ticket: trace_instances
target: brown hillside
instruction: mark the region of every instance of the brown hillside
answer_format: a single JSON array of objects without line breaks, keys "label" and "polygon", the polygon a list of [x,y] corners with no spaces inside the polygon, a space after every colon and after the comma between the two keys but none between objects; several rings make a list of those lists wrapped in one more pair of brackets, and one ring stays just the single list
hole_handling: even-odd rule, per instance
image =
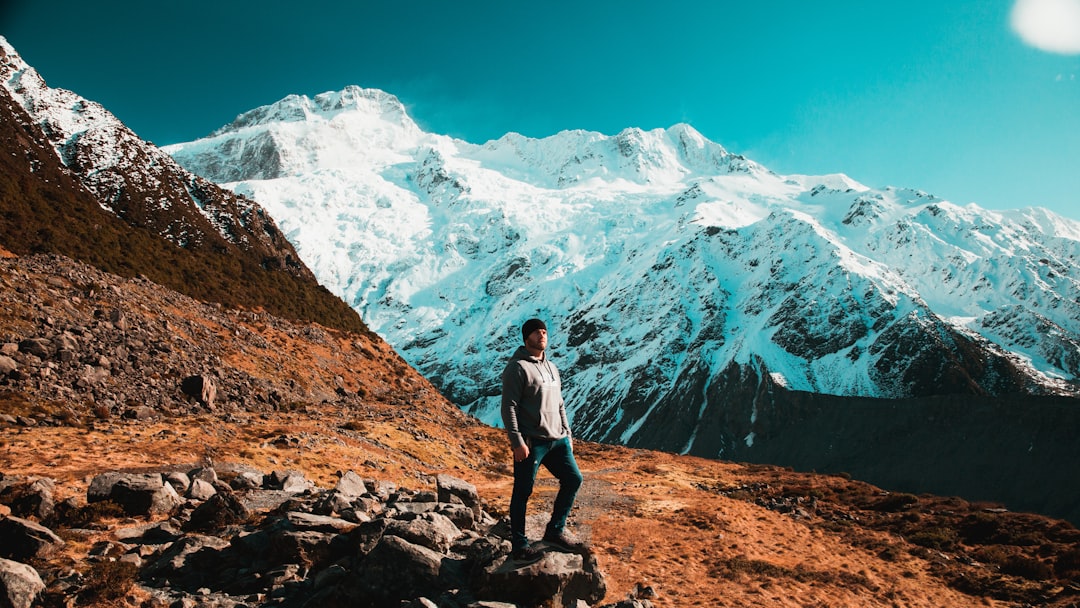
[{"label": "brown hillside", "polygon": [[[182,174],[179,167],[159,167],[153,180],[168,180],[167,186],[140,189],[139,175],[117,176],[125,184],[108,202],[123,205],[123,217],[104,210],[102,201],[84,185],[79,176],[61,163],[42,132],[4,87],[0,91],[0,244],[16,254],[54,253],[77,259],[124,277],[142,276],[203,301],[218,302],[231,307],[264,308],[277,315],[363,333],[368,331],[356,312],[318,283],[269,217],[248,217],[245,224],[257,226],[249,231],[237,220],[227,229],[245,236],[246,248],[225,239],[185,198],[189,192],[235,219],[243,215],[236,196],[204,180]],[[180,226],[191,241],[183,248],[160,236],[169,226]],[[142,142],[130,145],[141,166],[154,166]],[[172,196],[172,203],[163,207],[157,199]]]},{"label": "brown hillside", "polygon": [[[58,490],[79,498],[93,474],[110,470],[149,470],[182,463],[244,463],[264,470],[297,468],[325,487],[346,469],[413,488],[430,485],[431,474],[446,472],[475,484],[490,513],[505,515],[511,482],[510,456],[502,433],[465,416],[374,335],[350,333],[202,303],[144,280],[121,278],[60,257],[5,255],[0,256],[0,344],[20,366],[0,382],[0,471],[5,475],[35,475],[56,478]],[[623,599],[639,584],[653,586],[657,606],[1074,606],[1080,599],[1080,533],[1065,522],[947,498],[889,493],[843,476],[826,476],[583,442],[575,444],[586,480],[571,520],[573,530],[589,540],[608,579],[607,603]],[[31,338],[58,340],[66,335],[77,345],[74,360],[34,358],[17,347]],[[211,408],[183,398],[179,380],[194,373],[212,376],[219,385],[219,398]],[[90,541],[69,542],[64,557],[74,569],[82,568]],[[542,477],[531,513],[539,513],[555,491],[553,479]],[[142,597],[136,587],[128,596],[136,606]],[[105,370],[88,382],[85,370]]]}]

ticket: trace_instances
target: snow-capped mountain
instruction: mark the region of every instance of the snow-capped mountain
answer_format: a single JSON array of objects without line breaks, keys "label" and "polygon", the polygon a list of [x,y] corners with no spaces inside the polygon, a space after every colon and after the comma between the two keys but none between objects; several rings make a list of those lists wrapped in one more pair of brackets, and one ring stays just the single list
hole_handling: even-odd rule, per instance
[{"label": "snow-capped mountain", "polygon": [[576,434],[586,438],[724,457],[759,438],[759,414],[776,392],[894,398],[939,395],[1077,394],[1080,378],[1080,224],[1038,208],[1003,212],[960,206],[916,190],[868,187],[840,174],[824,176],[779,175],[704,138],[687,124],[649,131],[629,128],[614,136],[575,130],[536,140],[512,133],[480,146],[419,129],[396,98],[384,92],[353,87],[312,97],[294,96],[247,113],[206,138],[165,148],[181,165],[264,205],[321,281],[360,312],[366,322],[462,407],[488,422],[498,423],[499,376],[506,359],[520,341],[519,325],[530,316],[546,318]]}]

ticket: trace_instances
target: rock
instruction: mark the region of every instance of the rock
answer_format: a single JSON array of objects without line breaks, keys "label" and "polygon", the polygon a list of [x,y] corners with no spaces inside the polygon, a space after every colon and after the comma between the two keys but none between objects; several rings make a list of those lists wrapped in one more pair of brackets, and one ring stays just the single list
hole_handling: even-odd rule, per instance
[{"label": "rock", "polygon": [[125,475],[118,472],[109,472],[97,475],[92,479],[87,491],[87,502],[91,503],[103,501],[110,499],[113,486]]},{"label": "rock", "polygon": [[205,531],[246,522],[251,516],[251,512],[237,496],[225,493],[216,493],[204,502],[193,511],[184,527],[188,530],[201,530]]},{"label": "rock", "polygon": [[232,489],[237,490],[244,490],[257,489],[263,487],[264,477],[262,474],[245,471],[238,474],[230,480],[229,484]]},{"label": "rock", "polygon": [[264,480],[264,485],[270,489],[281,490],[293,494],[301,494],[313,488],[313,484],[300,472],[294,471],[275,471],[270,474],[269,478]]},{"label": "rock", "polygon": [[438,501],[442,503],[451,503],[456,498],[464,505],[473,509],[475,514],[479,515],[480,508],[481,508],[479,496],[475,486],[463,480],[444,474],[440,474],[436,477]]},{"label": "rock", "polygon": [[156,560],[144,567],[141,573],[142,578],[149,581],[168,580],[171,584],[192,590],[202,587],[207,578],[206,572],[213,569],[217,562],[219,552],[229,546],[229,541],[214,536],[188,535],[175,542]]},{"label": "rock", "polygon": [[356,473],[350,470],[343,474],[335,486],[334,490],[344,496],[351,497],[358,497],[368,492],[367,486],[362,478]]},{"label": "rock", "polygon": [[188,476],[192,481],[201,480],[212,485],[216,485],[219,481],[217,473],[215,469],[211,467],[200,467],[189,471]]},{"label": "rock", "polygon": [[474,510],[464,505],[441,503],[436,513],[447,517],[456,526],[462,530],[474,530],[476,527],[477,519]]},{"label": "rock", "polygon": [[[177,497],[176,489],[186,487],[189,497],[210,494],[200,505],[192,501],[170,511],[170,520],[113,527],[111,539],[103,541],[96,531],[85,530],[95,540],[87,560],[132,563],[139,571],[139,582],[153,595],[155,606],[319,605],[323,608],[400,605],[502,607],[513,604],[567,606],[594,602],[602,596],[605,585],[591,554],[546,553],[538,563],[523,566],[507,559],[511,546],[489,515],[483,512],[474,487],[451,476],[437,479],[437,490],[411,491],[346,472],[332,490],[319,490],[301,474],[293,472],[235,474],[232,487],[222,484],[211,467],[156,476],[106,472],[91,479],[88,501],[115,500],[130,512],[149,508],[146,496],[162,492]],[[54,552],[55,545],[28,543],[40,538],[63,543],[47,529],[14,517],[0,519],[0,553],[27,544],[16,559],[34,559],[34,554]],[[87,582],[74,575],[55,585],[50,581],[49,592],[76,597]],[[29,487],[25,480],[0,477],[0,493],[16,484]],[[341,518],[324,514],[330,505],[343,512]],[[292,488],[292,493],[263,487]],[[240,487],[259,481],[259,488]],[[625,608],[647,608],[645,603]],[[235,484],[241,477],[251,483]]]},{"label": "rock", "polygon": [[353,502],[357,497],[343,494],[336,489],[326,493],[315,507],[315,513],[323,515],[330,515],[336,513],[343,514],[351,510],[355,513],[355,508]]},{"label": "rock", "polygon": [[119,541],[127,543],[150,544],[165,544],[179,539],[182,533],[172,521],[166,521],[153,524],[137,526],[129,528],[121,528],[114,531],[114,535]]},{"label": "rock", "polygon": [[196,479],[192,484],[187,494],[188,498],[199,501],[206,501],[218,492],[212,484],[202,479]]},{"label": "rock", "polygon": [[52,356],[52,344],[50,340],[42,338],[33,338],[24,340],[19,343],[19,351],[38,357],[39,359],[46,360]]},{"label": "rock", "polygon": [[140,406],[132,407],[125,409],[121,416],[123,418],[127,420],[148,420],[153,418],[154,413],[153,409],[144,405]]},{"label": "rock", "polygon": [[214,382],[210,377],[202,375],[195,375],[184,378],[181,382],[181,391],[185,394],[195,399],[208,408],[212,408],[217,394],[217,388]]},{"label": "rock", "polygon": [[18,369],[18,365],[16,361],[10,357],[4,355],[0,355],[0,377],[6,376]]},{"label": "rock", "polygon": [[299,530],[308,530],[320,532],[337,533],[346,533],[356,528],[357,524],[343,519],[305,513],[295,512],[289,512],[285,516],[289,523],[295,528]]},{"label": "rock", "polygon": [[96,502],[104,500],[112,500],[121,506],[126,514],[134,516],[169,513],[183,501],[171,485],[164,483],[161,474],[129,474],[107,473],[94,478],[88,491],[87,498],[88,502]]},{"label": "rock", "polygon": [[389,535],[395,535],[411,542],[441,553],[446,553],[452,544],[461,534],[460,529],[448,518],[436,512],[424,513],[409,521],[395,520],[391,521],[385,533]]},{"label": "rock", "polygon": [[496,560],[481,572],[477,593],[478,598],[524,604],[535,603],[538,598],[549,598],[550,605],[565,607],[576,606],[579,599],[590,605],[602,600],[606,592],[606,584],[594,557],[589,553],[568,553],[545,550],[540,560],[530,564],[523,565],[511,559]]},{"label": "rock", "polygon": [[48,557],[66,544],[64,541],[51,530],[37,523],[17,517],[10,516],[0,519],[0,557],[19,560]]},{"label": "rock", "polygon": [[425,547],[411,543],[397,536],[385,535],[364,559],[352,577],[341,585],[344,597],[360,600],[359,605],[389,606],[407,600],[424,596],[438,596],[440,588],[440,573],[442,569],[443,555]]},{"label": "rock", "polygon": [[163,480],[173,486],[177,493],[183,495],[187,493],[191,485],[191,479],[185,473],[177,471],[171,471],[163,475]]},{"label": "rock", "polygon": [[53,497],[55,486],[55,481],[48,478],[16,479],[9,479],[0,480],[0,502],[10,507],[10,512],[21,517],[32,516],[42,521],[50,517],[55,509],[55,501]]},{"label": "rock", "polygon": [[28,565],[15,561],[0,558],[0,606],[15,608],[30,608],[39,594],[45,589],[45,585],[37,571]]}]

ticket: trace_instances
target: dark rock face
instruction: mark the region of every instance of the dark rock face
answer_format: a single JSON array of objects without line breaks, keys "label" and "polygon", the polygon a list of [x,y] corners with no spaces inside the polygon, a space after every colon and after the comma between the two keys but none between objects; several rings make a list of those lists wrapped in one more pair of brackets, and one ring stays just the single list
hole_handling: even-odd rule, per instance
[{"label": "dark rock face", "polygon": [[[1069,397],[989,396],[980,392],[958,391],[954,394],[901,399],[855,398],[791,391],[772,382],[768,371],[759,360],[754,365],[730,366],[714,376],[702,368],[679,378],[676,394],[659,402],[652,416],[665,424],[644,424],[629,443],[634,447],[657,447],[712,458],[790,466],[798,470],[849,474],[879,486],[905,492],[963,496],[968,499],[1001,502],[1013,509],[1034,511],[1080,523],[1080,511],[1072,485],[1061,480],[1080,480],[1080,446],[1073,435],[1080,424],[1080,402]],[[705,395],[707,403],[696,424],[687,423],[688,413],[698,406],[690,395]],[[1039,489],[1049,487],[1062,488],[1054,493]]]}]

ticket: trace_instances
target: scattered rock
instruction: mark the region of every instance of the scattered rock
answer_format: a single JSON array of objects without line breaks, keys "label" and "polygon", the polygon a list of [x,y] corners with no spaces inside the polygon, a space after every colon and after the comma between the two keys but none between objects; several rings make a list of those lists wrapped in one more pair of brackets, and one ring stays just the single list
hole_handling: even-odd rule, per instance
[{"label": "scattered rock", "polygon": [[64,541],[51,530],[41,525],[28,520],[12,516],[0,519],[0,557],[18,560],[25,560],[33,558],[44,558],[49,556],[65,545]]},{"label": "scattered rock", "polygon": [[45,585],[37,571],[25,564],[15,561],[0,558],[0,606],[15,608],[30,608],[39,594],[45,589]]}]

